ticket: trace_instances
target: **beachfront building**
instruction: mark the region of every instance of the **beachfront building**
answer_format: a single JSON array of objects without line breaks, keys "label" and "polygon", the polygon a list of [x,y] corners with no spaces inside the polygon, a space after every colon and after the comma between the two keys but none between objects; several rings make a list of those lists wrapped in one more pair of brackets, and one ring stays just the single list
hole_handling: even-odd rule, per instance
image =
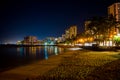
[{"label": "beachfront building", "polygon": [[70,36],[69,35],[70,39],[75,38],[77,35],[77,26],[71,26],[69,30],[70,34],[69,32]]},{"label": "beachfront building", "polygon": [[69,35],[70,37],[69,33],[70,33],[68,28],[66,31],[65,29],[65,38],[68,39],[69,39]]},{"label": "beachfront building", "polygon": [[22,41],[23,46],[24,45],[40,45],[41,43],[37,38],[36,36],[27,36],[23,38],[25,39]]},{"label": "beachfront building", "polygon": [[[120,2],[116,2],[118,3],[113,3],[112,5],[108,6],[108,15],[114,15],[112,16],[116,18],[116,22],[120,22]],[[110,39],[112,44],[114,44],[113,39],[114,37],[115,39],[115,35],[116,36],[120,37],[120,24],[117,24],[111,28],[110,33]]]},{"label": "beachfront building", "polygon": [[[117,22],[120,22],[120,2],[118,2],[113,4],[109,6],[108,7],[108,15],[112,15],[111,14],[115,17]],[[119,24],[115,26],[115,29],[112,29],[116,31],[116,34],[120,34],[120,29]]]},{"label": "beachfront building", "polygon": [[85,30],[85,34],[90,34],[91,32],[89,28],[88,30],[88,25],[92,22],[89,20],[88,20],[84,22]]},{"label": "beachfront building", "polygon": [[120,21],[120,2],[116,3],[115,3],[109,6],[108,9],[108,14],[112,14],[114,17],[115,15],[116,21]]},{"label": "beachfront building", "polygon": [[66,30],[65,31],[65,38],[67,39],[71,39],[76,37],[77,35],[77,26],[73,25],[75,26],[70,26],[70,28]]},{"label": "beachfront building", "polygon": [[57,41],[58,40],[54,37],[48,37],[42,41],[45,43],[42,45],[55,45]]},{"label": "beachfront building", "polygon": [[66,34],[62,34],[62,41],[60,42],[64,42],[66,40],[65,35]]}]

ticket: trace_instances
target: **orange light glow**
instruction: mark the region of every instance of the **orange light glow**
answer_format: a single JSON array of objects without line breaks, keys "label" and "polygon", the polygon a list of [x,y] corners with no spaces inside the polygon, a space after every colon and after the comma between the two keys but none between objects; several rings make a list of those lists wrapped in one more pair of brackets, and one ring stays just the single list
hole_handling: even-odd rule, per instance
[{"label": "orange light glow", "polygon": [[84,40],[83,39],[79,39],[79,42],[84,42]]},{"label": "orange light glow", "polygon": [[114,37],[112,36],[114,35],[110,35],[110,38]]}]

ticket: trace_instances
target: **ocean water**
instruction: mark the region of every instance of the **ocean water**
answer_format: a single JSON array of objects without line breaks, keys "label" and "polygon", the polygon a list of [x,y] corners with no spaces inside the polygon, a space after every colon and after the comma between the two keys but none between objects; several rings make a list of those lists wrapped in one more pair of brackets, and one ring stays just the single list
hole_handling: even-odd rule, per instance
[{"label": "ocean water", "polygon": [[29,64],[36,61],[45,59],[48,60],[50,56],[56,56],[63,52],[64,50],[65,49],[55,46],[36,46],[30,47],[32,46],[26,47],[10,46],[1,46],[0,49],[0,71],[2,71],[13,68],[15,67],[24,65]]}]

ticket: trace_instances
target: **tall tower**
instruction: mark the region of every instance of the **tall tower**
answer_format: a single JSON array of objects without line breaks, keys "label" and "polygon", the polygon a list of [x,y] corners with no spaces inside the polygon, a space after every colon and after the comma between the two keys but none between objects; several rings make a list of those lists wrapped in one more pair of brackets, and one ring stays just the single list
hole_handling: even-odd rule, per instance
[{"label": "tall tower", "polygon": [[[108,15],[112,14],[116,19],[117,22],[120,22],[120,2],[116,2],[118,3],[115,3],[109,6],[108,9]],[[120,24],[116,25],[116,26],[115,30],[116,34],[120,34]]]},{"label": "tall tower", "polygon": [[109,6],[108,9],[108,15],[112,14],[112,15],[116,17],[116,21],[120,21],[120,2],[116,2],[118,3],[115,3]]},{"label": "tall tower", "polygon": [[73,27],[72,25],[69,29],[69,33],[70,31],[69,36],[70,34],[70,39],[71,39],[77,36],[77,26],[75,24]]}]

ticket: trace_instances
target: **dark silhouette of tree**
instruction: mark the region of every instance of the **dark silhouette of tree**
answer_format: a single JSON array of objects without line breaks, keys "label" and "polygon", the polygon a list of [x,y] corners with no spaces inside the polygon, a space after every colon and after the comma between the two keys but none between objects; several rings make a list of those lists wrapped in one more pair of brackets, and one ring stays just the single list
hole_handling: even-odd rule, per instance
[{"label": "dark silhouette of tree", "polygon": [[[94,36],[95,41],[99,44],[100,42],[104,42],[103,43],[109,40],[109,39],[111,32],[115,32],[110,30],[114,30],[115,26],[117,23],[115,17],[112,15],[107,16],[109,17],[98,17],[100,16],[94,17],[91,19],[89,20],[91,21],[89,25],[88,23],[88,29],[90,33],[88,34]],[[103,44],[104,46],[106,45],[104,44]]]}]

